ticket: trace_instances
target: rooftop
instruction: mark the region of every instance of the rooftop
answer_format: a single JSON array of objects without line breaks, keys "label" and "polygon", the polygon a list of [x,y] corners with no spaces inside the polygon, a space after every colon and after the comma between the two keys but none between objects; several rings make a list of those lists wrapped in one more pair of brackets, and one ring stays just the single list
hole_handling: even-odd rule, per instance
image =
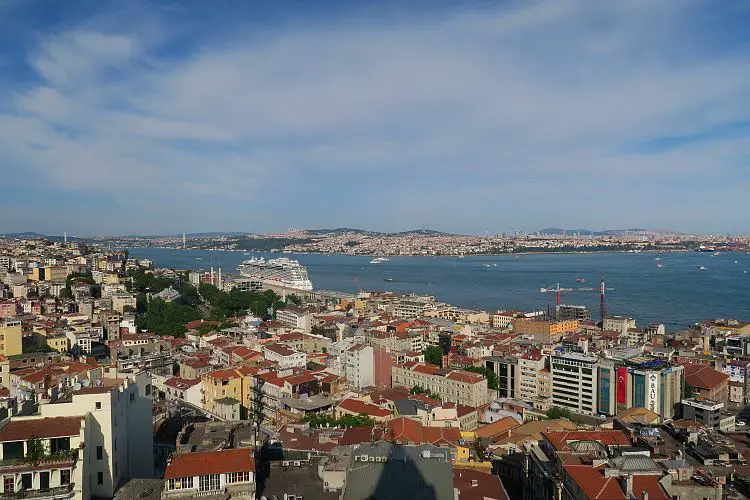
[{"label": "rooftop", "polygon": [[167,465],[164,478],[168,479],[234,472],[255,471],[255,462],[252,449],[229,449],[217,451],[194,452],[178,455],[173,455],[171,462]]}]

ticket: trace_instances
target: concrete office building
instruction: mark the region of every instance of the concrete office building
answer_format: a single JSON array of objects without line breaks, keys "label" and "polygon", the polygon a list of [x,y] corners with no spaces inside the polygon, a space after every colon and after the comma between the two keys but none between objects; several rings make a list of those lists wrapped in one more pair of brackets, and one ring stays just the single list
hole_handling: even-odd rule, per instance
[{"label": "concrete office building", "polygon": [[552,405],[587,414],[597,414],[598,380],[598,357],[579,353],[555,351],[551,356],[550,367],[552,382]]}]

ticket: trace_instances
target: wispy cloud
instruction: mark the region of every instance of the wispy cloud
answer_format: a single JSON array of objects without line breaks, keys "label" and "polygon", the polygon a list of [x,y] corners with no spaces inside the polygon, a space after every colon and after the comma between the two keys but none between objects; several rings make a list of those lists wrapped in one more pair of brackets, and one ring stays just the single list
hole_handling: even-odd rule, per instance
[{"label": "wispy cloud", "polygon": [[[287,11],[294,23],[263,26],[261,12],[243,10],[232,19],[211,18],[210,29],[197,29],[187,7],[167,14],[131,8],[121,19],[101,12],[50,32],[13,57],[26,63],[33,77],[1,88],[11,104],[0,108],[0,168],[15,180],[8,188],[33,193],[38,182],[56,190],[55,210],[79,214],[79,232],[148,232],[181,228],[258,230],[341,224],[391,229],[425,225],[454,230],[477,231],[560,225],[672,227],[687,230],[747,230],[745,219],[725,212],[747,184],[748,127],[737,126],[750,114],[750,43],[732,32],[742,14],[692,1],[591,2],[563,0],[522,3],[490,8],[486,4],[430,13],[331,16],[328,20],[300,18]],[[719,194],[714,210],[689,217],[691,197]],[[107,200],[89,220],[79,201],[92,195]],[[44,218],[21,216],[15,224],[44,225]]]}]

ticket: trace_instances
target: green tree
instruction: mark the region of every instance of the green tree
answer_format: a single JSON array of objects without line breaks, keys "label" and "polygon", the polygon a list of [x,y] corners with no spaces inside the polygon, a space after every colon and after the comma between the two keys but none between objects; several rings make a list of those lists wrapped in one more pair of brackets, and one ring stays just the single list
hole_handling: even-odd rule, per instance
[{"label": "green tree", "polygon": [[498,378],[496,373],[490,370],[485,367],[480,367],[471,366],[462,368],[466,371],[477,373],[483,375],[487,380],[487,384],[489,389],[498,390],[499,388],[498,382]]},{"label": "green tree", "polygon": [[426,362],[437,366],[442,366],[443,358],[443,350],[438,346],[429,345],[431,346],[427,346],[423,353],[424,353],[425,359]]},{"label": "green tree", "polygon": [[61,290],[59,294],[59,298],[64,300],[65,299],[72,299],[73,297],[72,291],[70,287],[68,286],[67,286]]},{"label": "green tree", "polygon": [[546,415],[550,419],[558,419],[563,418],[570,419],[572,416],[571,412],[567,409],[562,407],[554,406],[548,410]]},{"label": "green tree", "polygon": [[43,444],[40,439],[33,435],[27,442],[27,449],[25,457],[24,457],[26,461],[36,464],[40,462],[45,456],[45,450]]},{"label": "green tree", "polygon": [[302,305],[302,299],[296,295],[294,294],[290,294],[286,296],[287,302],[290,302],[298,306]]},{"label": "green tree", "polygon": [[417,395],[422,394],[426,395],[431,398],[439,401],[442,400],[440,396],[419,385],[415,385],[410,391],[410,394],[414,394]]}]

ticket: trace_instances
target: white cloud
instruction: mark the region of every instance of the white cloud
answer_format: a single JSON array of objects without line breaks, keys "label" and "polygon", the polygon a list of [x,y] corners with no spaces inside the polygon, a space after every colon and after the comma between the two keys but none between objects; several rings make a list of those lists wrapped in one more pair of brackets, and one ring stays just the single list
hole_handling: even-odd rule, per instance
[{"label": "white cloud", "polygon": [[[482,210],[513,203],[519,222],[505,222],[495,229],[523,226],[530,229],[563,212],[584,219],[570,224],[652,225],[645,218],[655,212],[633,210],[627,203],[616,203],[596,213],[585,210],[588,202],[560,206],[554,200],[556,189],[587,198],[606,182],[626,184],[631,197],[653,193],[648,183],[695,192],[700,175],[719,181],[731,179],[748,141],[739,138],[711,141],[661,153],[630,152],[639,143],[660,137],[696,133],[744,118],[749,114],[750,64],[741,50],[710,58],[684,57],[705,35],[689,30],[681,21],[700,14],[694,2],[583,2],[563,0],[520,4],[512,8],[457,12],[421,21],[413,18],[389,25],[359,23],[303,26],[252,37],[233,29],[178,57],[159,45],[174,27],[164,18],[161,37],[130,32],[124,19],[121,32],[99,32],[91,24],[47,38],[29,54],[28,61],[39,77],[39,83],[15,90],[13,113],[0,114],[0,145],[15,159],[64,190],[105,192],[121,200],[135,200],[159,192],[172,203],[183,193],[195,197],[210,196],[254,210],[287,194],[308,198],[345,186],[356,191],[357,208],[331,203],[327,211],[361,210],[359,225],[370,226],[386,197],[392,214],[423,211],[421,224],[439,226],[449,215],[458,227],[462,218],[482,218],[475,225],[488,228],[498,219]],[[304,219],[279,221],[277,228],[317,221],[322,214],[290,209],[288,216]],[[679,211],[654,198],[651,206],[662,206],[664,217],[654,222],[661,226],[680,224]],[[214,217],[201,212],[201,220],[217,220],[243,230],[241,213],[231,221],[216,207]],[[458,193],[470,203],[422,208]],[[392,179],[386,193],[380,183],[365,182],[369,175]],[[503,201],[481,201],[503,192]],[[195,205],[186,208],[186,218],[200,209]],[[173,190],[158,189],[159,182],[171,185]],[[399,223],[418,223],[406,216]],[[429,185],[430,193],[414,195]]]}]

